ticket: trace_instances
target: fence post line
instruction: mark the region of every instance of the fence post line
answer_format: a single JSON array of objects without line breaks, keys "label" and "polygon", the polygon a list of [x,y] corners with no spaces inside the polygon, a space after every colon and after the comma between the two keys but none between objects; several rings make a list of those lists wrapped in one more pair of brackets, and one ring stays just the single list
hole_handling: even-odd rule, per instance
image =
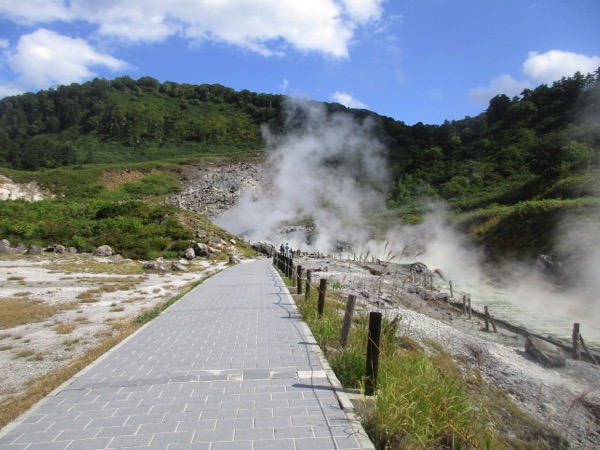
[{"label": "fence post line", "polygon": [[484,311],[485,327],[485,331],[488,332],[489,332],[489,317],[488,306],[484,306]]},{"label": "fence post line", "polygon": [[463,303],[463,314],[466,314],[467,308],[467,299],[466,295],[463,295],[462,301]]},{"label": "fence post line", "polygon": [[580,357],[579,339],[580,333],[580,324],[578,323],[574,323],[573,325],[572,338],[573,349],[574,355],[574,359],[578,360]]},{"label": "fence post line", "polygon": [[320,282],[319,290],[318,303],[318,317],[322,317],[324,311],[325,299],[325,294],[327,286],[327,279],[321,277]]},{"label": "fence post line", "polygon": [[297,294],[301,295],[302,293],[302,266],[298,264],[296,274],[297,272],[297,284],[296,282],[297,288]]},{"label": "fence post line", "polygon": [[351,328],[352,320],[354,312],[356,300],[356,296],[351,293],[348,297],[341,334],[341,338],[340,341],[342,348],[345,348],[348,340],[349,333]]},{"label": "fence post line", "polygon": [[297,279],[296,274],[297,273],[293,264],[292,263],[291,271],[292,287],[294,288],[296,287],[296,283]]},{"label": "fence post line", "polygon": [[311,269],[307,269],[306,274],[306,283],[305,296],[308,301],[309,296],[310,298],[311,282],[312,271]]},{"label": "fence post line", "polygon": [[382,314],[378,312],[371,312],[369,316],[369,327],[367,349],[366,376],[365,383],[365,395],[369,396],[373,396],[377,384],[378,366],[379,358],[380,340],[381,328]]},{"label": "fence post line", "polygon": [[472,319],[472,312],[471,303],[471,299],[470,296],[467,300],[468,306],[468,318],[471,319]]}]

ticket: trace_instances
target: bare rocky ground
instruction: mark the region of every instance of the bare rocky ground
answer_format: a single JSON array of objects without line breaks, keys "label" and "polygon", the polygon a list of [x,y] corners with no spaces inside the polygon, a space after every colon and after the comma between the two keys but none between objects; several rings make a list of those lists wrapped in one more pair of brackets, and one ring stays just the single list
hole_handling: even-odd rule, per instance
[{"label": "bare rocky ground", "polygon": [[189,263],[186,271],[149,271],[142,268],[143,262],[123,259],[119,256],[99,257],[83,254],[45,254],[41,256],[6,255],[0,256],[0,298],[42,303],[48,305],[64,304],[64,308],[51,316],[39,321],[0,330],[0,400],[21,391],[29,381],[59,367],[67,364],[115,333],[119,322],[131,320],[141,312],[169,299],[182,292],[191,284],[223,268],[223,262],[216,263],[198,259]]},{"label": "bare rocky ground", "polygon": [[[425,346],[428,340],[436,341],[447,349],[469,374],[477,370],[485,380],[507,392],[521,409],[567,438],[573,449],[600,449],[600,367],[585,361],[577,361],[567,357],[565,368],[547,368],[533,361],[524,351],[525,337],[500,327],[497,333],[484,333],[482,319],[470,319],[438,302],[425,301],[416,295],[407,293],[407,274],[400,271],[384,277],[374,274],[360,265],[328,259],[305,258],[300,263],[305,268],[328,270],[313,273],[313,283],[321,276],[328,278],[330,289],[334,286],[345,294],[355,293],[364,309],[383,311],[387,316],[400,318],[399,332],[415,339]],[[0,297],[27,298],[52,303],[72,303],[73,307],[43,321],[0,331],[0,399],[22,388],[27,381],[67,363],[115,332],[115,322],[132,319],[142,310],[174,296],[186,286],[220,267],[196,260],[187,273],[142,273],[139,269],[142,263],[81,255],[50,256],[39,257],[0,258]],[[264,160],[258,158],[252,161],[216,160],[211,163],[186,168],[187,186],[181,193],[170,199],[174,205],[214,217],[234,205],[242,191],[269,191]],[[0,177],[0,199],[25,198],[34,199],[45,195],[35,186],[17,186]],[[90,297],[85,294],[90,291],[100,291]],[[125,270],[125,266],[137,266],[132,270]],[[104,264],[106,270],[97,269]]]},{"label": "bare rocky ground", "polygon": [[[600,367],[589,362],[573,359],[567,355],[565,368],[547,368],[532,359],[524,350],[526,337],[501,327],[494,333],[485,332],[483,320],[474,317],[470,319],[459,311],[440,301],[424,300],[417,295],[408,293],[411,282],[409,272],[398,266],[384,270],[385,276],[373,274],[373,267],[331,259],[317,259],[304,257],[294,261],[305,269],[317,270],[312,274],[312,283],[318,286],[319,278],[328,278],[328,289],[339,289],[345,294],[355,294],[360,305],[367,310],[378,310],[390,318],[399,317],[399,333],[413,338],[426,348],[428,340],[433,340],[448,350],[466,373],[480,373],[483,379],[505,391],[522,410],[565,437],[573,448],[584,449],[600,449]],[[434,295],[440,291],[434,289]]]}]

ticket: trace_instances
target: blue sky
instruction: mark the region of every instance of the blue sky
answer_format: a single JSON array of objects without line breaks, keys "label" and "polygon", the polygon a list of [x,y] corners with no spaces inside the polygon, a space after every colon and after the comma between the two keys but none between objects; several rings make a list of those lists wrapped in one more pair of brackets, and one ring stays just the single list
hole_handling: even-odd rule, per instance
[{"label": "blue sky", "polygon": [[368,109],[410,124],[418,123],[435,124],[477,115],[486,109],[489,99],[497,94],[518,95],[525,87],[534,87],[580,71],[588,74],[600,67],[600,0],[135,0],[0,0],[0,97],[103,77],[110,79],[127,74],[135,79],[145,76],[182,83],[217,83],[239,90],[290,95]]}]

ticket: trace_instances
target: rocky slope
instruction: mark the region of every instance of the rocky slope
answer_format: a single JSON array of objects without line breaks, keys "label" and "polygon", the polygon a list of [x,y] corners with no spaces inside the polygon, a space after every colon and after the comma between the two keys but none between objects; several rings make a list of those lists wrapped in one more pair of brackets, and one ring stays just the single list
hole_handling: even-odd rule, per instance
[{"label": "rocky slope", "polygon": [[28,201],[40,200],[46,198],[51,198],[55,196],[51,193],[43,190],[35,183],[19,184],[0,174],[0,201],[7,200],[13,200],[22,199]]},{"label": "rocky slope", "polygon": [[263,153],[245,158],[221,158],[194,163],[185,167],[184,182],[185,186],[181,192],[170,198],[171,203],[181,208],[202,213],[213,218],[235,205],[240,195],[245,192],[256,195],[262,192],[270,192],[270,185]]}]

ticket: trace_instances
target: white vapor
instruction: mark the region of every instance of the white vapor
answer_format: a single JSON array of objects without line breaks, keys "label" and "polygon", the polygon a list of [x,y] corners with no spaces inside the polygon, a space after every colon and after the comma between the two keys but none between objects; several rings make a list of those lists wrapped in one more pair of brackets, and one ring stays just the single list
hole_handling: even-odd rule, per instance
[{"label": "white vapor", "polygon": [[[273,134],[269,129],[264,130],[267,146],[268,164],[272,181],[272,194],[249,192],[242,196],[237,206],[217,218],[217,223],[227,229],[252,241],[289,242],[294,248],[313,249],[325,252],[334,250],[340,241],[366,242],[371,235],[364,219],[366,212],[384,205],[385,193],[389,177],[386,165],[386,147],[373,136],[373,122],[369,119],[359,120],[346,113],[328,114],[324,105],[297,99],[289,99],[286,104],[287,124],[293,131],[283,136]],[[309,245],[305,229],[294,234],[281,234],[282,225],[294,224],[302,218],[314,221],[316,231]]]}]

